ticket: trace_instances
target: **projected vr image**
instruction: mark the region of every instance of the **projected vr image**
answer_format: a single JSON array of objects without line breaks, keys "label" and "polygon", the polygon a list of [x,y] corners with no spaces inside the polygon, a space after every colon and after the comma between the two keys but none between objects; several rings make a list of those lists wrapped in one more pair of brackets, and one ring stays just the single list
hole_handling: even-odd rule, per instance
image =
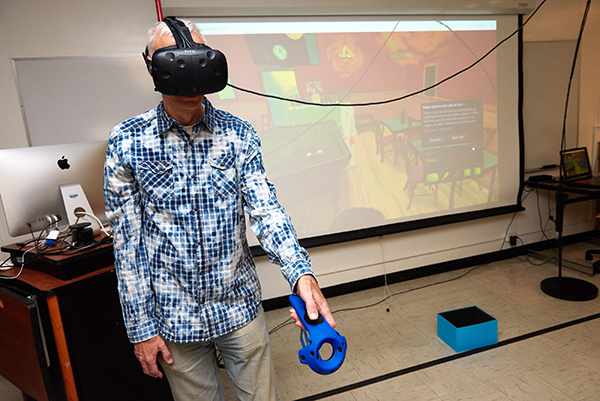
[{"label": "projected vr image", "polygon": [[[472,64],[498,43],[497,19],[481,20],[419,21],[219,22],[198,24],[208,45],[227,55],[230,84],[246,89],[291,100],[267,98],[228,87],[219,93],[207,96],[214,105],[249,121],[258,132],[262,142],[262,153],[269,180],[275,184],[279,200],[291,217],[300,238],[323,235],[484,208],[497,203],[501,192],[499,184],[497,56],[495,51],[472,68],[433,88],[435,84]],[[399,101],[381,102],[420,92]],[[301,104],[292,100],[316,104]]]}]

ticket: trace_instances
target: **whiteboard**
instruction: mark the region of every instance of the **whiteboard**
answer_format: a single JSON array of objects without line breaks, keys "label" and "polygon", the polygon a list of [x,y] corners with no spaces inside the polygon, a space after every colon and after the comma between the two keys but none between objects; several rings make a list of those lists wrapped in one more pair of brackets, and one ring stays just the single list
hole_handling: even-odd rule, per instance
[{"label": "whiteboard", "polygon": [[[576,44],[575,40],[562,42],[538,42],[524,43],[523,50],[523,109],[525,169],[533,169],[552,164],[559,164],[559,152],[561,148],[561,140],[567,92]],[[578,142],[579,77],[579,68],[576,68],[569,97],[566,131],[567,148],[576,147]]]},{"label": "whiteboard", "polygon": [[155,107],[161,99],[160,95],[153,90],[154,86],[140,54],[109,57],[22,58],[13,60],[20,94],[21,103],[30,145],[35,146],[102,140],[106,140],[111,129],[120,122]]}]

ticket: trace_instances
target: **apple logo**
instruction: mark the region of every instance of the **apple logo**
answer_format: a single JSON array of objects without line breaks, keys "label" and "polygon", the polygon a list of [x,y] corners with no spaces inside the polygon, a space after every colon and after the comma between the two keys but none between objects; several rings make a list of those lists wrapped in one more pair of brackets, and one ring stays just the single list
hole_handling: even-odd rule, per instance
[{"label": "apple logo", "polygon": [[57,161],[57,163],[61,170],[65,170],[70,168],[70,166],[67,159],[63,156],[62,157],[62,158]]}]

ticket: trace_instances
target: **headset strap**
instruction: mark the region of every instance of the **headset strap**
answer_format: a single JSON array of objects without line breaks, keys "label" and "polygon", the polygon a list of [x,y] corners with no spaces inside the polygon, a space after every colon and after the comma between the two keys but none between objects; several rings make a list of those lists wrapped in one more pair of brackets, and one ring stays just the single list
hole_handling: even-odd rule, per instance
[{"label": "headset strap", "polygon": [[193,39],[189,30],[187,26],[181,21],[173,17],[166,17],[163,21],[165,22],[172,32],[178,48],[195,48],[198,46]]}]

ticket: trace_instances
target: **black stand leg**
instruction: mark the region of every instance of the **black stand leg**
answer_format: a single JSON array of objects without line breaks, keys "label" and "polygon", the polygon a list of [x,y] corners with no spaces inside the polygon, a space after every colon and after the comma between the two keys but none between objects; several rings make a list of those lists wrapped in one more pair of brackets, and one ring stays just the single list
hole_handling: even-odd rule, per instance
[{"label": "black stand leg", "polygon": [[548,295],[559,299],[575,301],[583,301],[595,299],[598,294],[598,289],[595,285],[583,280],[572,278],[562,276],[562,238],[564,211],[568,195],[559,190],[556,194],[556,204],[557,208],[556,225],[558,253],[558,264],[559,268],[558,277],[554,277],[546,279],[541,282],[541,290]]}]

